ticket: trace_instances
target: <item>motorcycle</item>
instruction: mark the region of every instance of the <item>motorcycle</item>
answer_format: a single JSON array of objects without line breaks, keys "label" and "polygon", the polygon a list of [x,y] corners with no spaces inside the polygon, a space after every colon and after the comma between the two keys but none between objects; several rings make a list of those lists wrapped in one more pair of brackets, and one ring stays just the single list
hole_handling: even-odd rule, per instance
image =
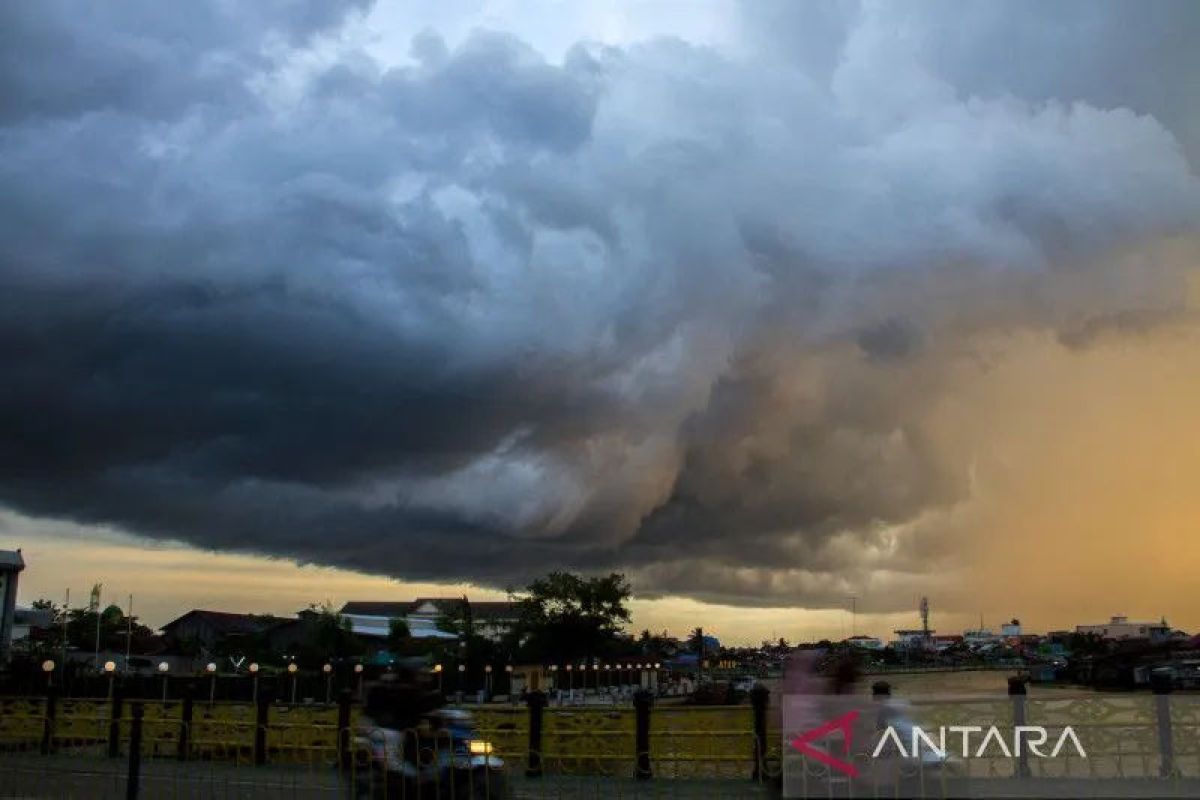
[{"label": "motorcycle", "polygon": [[494,754],[493,745],[480,737],[469,712],[452,709],[440,709],[424,716],[415,728],[400,730],[376,726],[367,719],[356,737],[356,752],[368,756],[360,761],[354,779],[356,797],[373,800],[390,800],[394,798],[455,798],[475,800],[488,800],[507,797],[503,760]]}]

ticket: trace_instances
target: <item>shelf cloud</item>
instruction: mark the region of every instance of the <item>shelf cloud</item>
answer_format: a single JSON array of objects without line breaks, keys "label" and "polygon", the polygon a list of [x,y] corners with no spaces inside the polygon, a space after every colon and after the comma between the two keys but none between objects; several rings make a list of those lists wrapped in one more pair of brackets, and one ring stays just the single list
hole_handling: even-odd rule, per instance
[{"label": "shelf cloud", "polygon": [[[1025,364],[1093,359],[1114,341],[1142,349],[1193,335],[1191,279],[1200,243],[1200,7],[1192,3],[981,3],[900,5],[750,2],[728,8],[730,36],[720,44],[662,35],[572,42],[561,56],[531,45],[518,18],[450,38],[431,27],[394,46],[390,60],[362,43],[378,12],[368,2],[261,3],[4,4],[0,24],[0,503],[24,515],[110,525],[135,534],[421,580],[466,580],[503,588],[553,568],[627,570],[639,591],[742,604],[830,606],[857,592],[882,611],[909,606],[913,593],[951,582],[1004,526],[979,512],[1014,470],[1037,481],[1039,463],[998,462],[995,432],[1021,429],[990,397],[1040,391]],[[1081,377],[1068,408],[1102,387]]]}]

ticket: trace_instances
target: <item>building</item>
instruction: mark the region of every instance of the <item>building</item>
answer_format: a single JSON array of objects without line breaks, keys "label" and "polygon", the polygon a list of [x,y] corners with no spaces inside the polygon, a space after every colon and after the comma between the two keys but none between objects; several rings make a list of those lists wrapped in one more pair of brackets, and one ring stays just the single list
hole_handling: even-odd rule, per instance
[{"label": "building", "polygon": [[456,638],[456,634],[439,629],[438,622],[445,617],[462,618],[465,609],[469,612],[474,630],[478,635],[497,641],[514,628],[519,619],[518,604],[505,601],[470,601],[465,598],[419,598],[413,601],[385,602],[355,601],[346,603],[339,613],[350,621],[354,632],[362,636],[387,637],[392,619],[402,619],[407,625],[411,636],[415,638]]},{"label": "building", "polygon": [[20,549],[13,551],[0,551],[0,664],[7,663],[10,651],[13,634],[19,573],[24,569],[25,565]]},{"label": "building", "polygon": [[1001,637],[991,631],[982,628],[964,631],[962,639],[967,646],[975,650],[985,650],[990,649],[1000,643]]},{"label": "building", "polygon": [[299,647],[316,639],[320,614],[311,607],[298,612],[295,618],[286,620],[281,620],[262,631],[262,636],[268,648],[278,652],[294,651]]},{"label": "building", "polygon": [[932,637],[936,631],[921,629],[899,629],[894,631],[897,637],[893,644],[900,649],[924,649],[932,647]]},{"label": "building", "polygon": [[844,643],[856,648],[871,650],[879,650],[883,649],[884,645],[883,641],[876,637],[861,635],[856,635],[845,639]]},{"label": "building", "polygon": [[35,639],[44,638],[54,625],[54,611],[47,609],[16,608],[14,614],[14,620],[11,639],[14,642],[29,638]]},{"label": "building", "polygon": [[931,636],[932,646],[936,651],[941,652],[956,646],[964,644],[964,636],[957,634],[944,634]]},{"label": "building", "polygon": [[406,617],[411,632],[416,624],[427,630],[437,630],[437,621],[444,616],[462,617],[464,602],[469,610],[475,633],[494,641],[498,640],[514,628],[519,620],[519,611],[516,603],[505,601],[470,601],[466,598],[419,598],[412,603]]},{"label": "building", "polygon": [[1115,615],[1106,623],[1082,625],[1076,625],[1076,633],[1087,635],[1097,635],[1106,640],[1131,640],[1144,639],[1154,643],[1166,642],[1170,637],[1172,629],[1163,618],[1160,622],[1147,622],[1129,621],[1126,616]]},{"label": "building", "polygon": [[161,630],[164,637],[171,645],[189,642],[208,648],[213,646],[217,641],[237,637],[250,637],[263,634],[274,627],[293,621],[274,616],[233,613],[195,609],[164,625]]},{"label": "building", "polygon": [[350,621],[352,633],[369,638],[385,639],[389,634],[392,620],[403,620],[408,627],[410,635],[415,638],[437,638],[452,639],[456,638],[455,634],[436,629],[437,614],[430,616],[428,608],[424,608],[422,615],[410,616],[410,611],[414,606],[413,602],[391,602],[353,601],[345,604],[339,612],[340,616]]}]

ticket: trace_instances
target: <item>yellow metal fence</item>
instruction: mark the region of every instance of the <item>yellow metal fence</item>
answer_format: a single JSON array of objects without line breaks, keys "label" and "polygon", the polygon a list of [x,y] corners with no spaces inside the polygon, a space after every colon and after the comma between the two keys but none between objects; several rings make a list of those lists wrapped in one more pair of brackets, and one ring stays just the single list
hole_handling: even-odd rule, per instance
[{"label": "yellow metal fence", "polygon": [[[1169,743],[1162,738],[1163,699],[1147,694],[1030,698],[1025,702],[1026,724],[1046,726],[1052,742],[1066,725],[1071,725],[1087,752],[1086,760],[1067,750],[1061,757],[1028,760],[1032,777],[1130,778],[1161,777],[1166,764],[1172,775],[1200,778],[1200,695],[1172,694],[1165,707],[1170,720]],[[649,716],[649,755],[656,777],[749,777],[754,767],[753,711],[749,706],[711,707],[675,706],[655,705]],[[636,755],[634,710],[629,708],[551,707],[544,710],[541,753],[545,770],[567,774],[632,775]],[[338,757],[338,708],[334,705],[296,706],[272,705],[265,734],[267,764],[333,764]],[[256,710],[250,703],[194,702],[188,731],[188,760],[249,763],[255,754]],[[59,699],[48,749],[101,753],[110,745],[113,703],[104,700]],[[494,744],[496,755],[523,767],[529,755],[529,711],[526,707],[486,706],[472,709],[481,736]],[[984,719],[1005,727],[1014,724],[1012,698],[1002,697],[955,701],[913,701],[912,718],[926,729]],[[46,736],[46,700],[39,698],[0,698],[0,749],[37,752]],[[181,702],[145,701],[141,751],[151,758],[169,758],[179,752],[183,710]],[[971,759],[967,766],[978,777],[1009,777],[1014,770],[1012,759],[993,756]],[[777,771],[781,748],[778,717],[768,714],[767,759]],[[117,728],[119,748],[129,737],[130,701],[126,701]],[[357,722],[357,710],[352,710],[351,726]]]}]

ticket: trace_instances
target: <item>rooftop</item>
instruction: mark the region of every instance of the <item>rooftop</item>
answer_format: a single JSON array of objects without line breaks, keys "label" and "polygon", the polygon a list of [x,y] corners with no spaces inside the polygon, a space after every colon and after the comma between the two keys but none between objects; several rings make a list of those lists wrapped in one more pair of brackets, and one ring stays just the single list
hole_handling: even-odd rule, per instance
[{"label": "rooftop", "polygon": [[269,615],[257,615],[194,609],[171,621],[162,626],[162,632],[169,634],[172,629],[187,621],[199,620],[208,624],[221,634],[248,634],[259,633],[268,629],[295,620]]},{"label": "rooftop", "polygon": [[[432,604],[444,612],[451,611],[462,602],[462,597],[448,598],[421,598],[411,601],[353,601],[345,603],[339,612],[344,615],[368,616],[398,618],[406,616],[422,605]],[[468,601],[473,618],[481,620],[509,619],[518,616],[518,604],[507,601]]]}]

